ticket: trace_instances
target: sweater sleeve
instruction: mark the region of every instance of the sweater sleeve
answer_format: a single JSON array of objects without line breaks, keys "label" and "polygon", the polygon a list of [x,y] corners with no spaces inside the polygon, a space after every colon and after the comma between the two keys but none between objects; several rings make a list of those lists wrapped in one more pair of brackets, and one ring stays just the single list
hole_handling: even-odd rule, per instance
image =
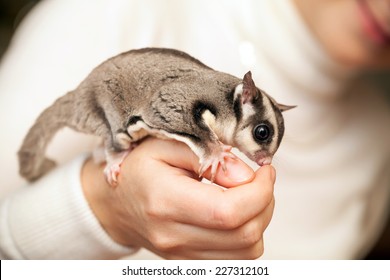
[{"label": "sweater sleeve", "polygon": [[32,186],[27,186],[2,200],[0,204],[0,254],[1,258],[22,259],[112,259],[123,257],[133,253],[135,249],[122,246],[113,241],[101,226],[91,210],[82,192],[80,181],[80,171],[85,159],[85,154],[60,167],[37,182]]}]

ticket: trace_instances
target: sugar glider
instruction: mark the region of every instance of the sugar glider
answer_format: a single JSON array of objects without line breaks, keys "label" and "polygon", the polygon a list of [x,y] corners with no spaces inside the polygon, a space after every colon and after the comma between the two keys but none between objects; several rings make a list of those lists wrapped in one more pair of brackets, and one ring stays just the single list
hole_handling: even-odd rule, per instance
[{"label": "sugar glider", "polygon": [[107,60],[94,69],[76,89],[59,98],[39,116],[25,138],[18,153],[20,169],[20,174],[29,181],[35,181],[55,166],[55,162],[45,157],[46,147],[56,132],[66,126],[78,131],[103,137],[106,161],[105,174],[108,182],[112,185],[116,184],[122,162],[135,143],[148,135],[175,140],[186,143],[198,157],[200,163],[199,176],[211,167],[212,182],[219,164],[225,170],[225,158],[234,156],[230,151],[233,145],[260,165],[269,164],[281,141],[284,133],[284,124],[282,112],[294,107],[279,104],[263,91],[256,87],[249,71],[242,79],[214,70],[184,52],[172,49],[154,48],[144,48],[123,53]]}]

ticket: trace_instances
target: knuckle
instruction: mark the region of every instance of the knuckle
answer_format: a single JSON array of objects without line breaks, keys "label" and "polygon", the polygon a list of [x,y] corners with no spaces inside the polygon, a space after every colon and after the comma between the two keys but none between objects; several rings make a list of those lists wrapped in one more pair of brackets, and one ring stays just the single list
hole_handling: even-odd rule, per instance
[{"label": "knuckle", "polygon": [[169,213],[168,211],[169,207],[167,207],[167,203],[161,199],[162,195],[158,192],[153,193],[149,195],[149,196],[145,201],[143,206],[143,210],[145,214],[147,219],[150,221],[164,221],[168,219]]},{"label": "knuckle", "polygon": [[241,233],[241,241],[244,246],[251,246],[257,243],[261,240],[262,236],[262,229],[261,225],[262,224],[257,221],[252,221],[254,222],[250,222],[243,227]]},{"label": "knuckle", "polygon": [[176,240],[170,236],[166,234],[156,233],[152,234],[151,234],[149,238],[149,242],[151,243],[154,248],[161,252],[166,253],[170,252],[176,249],[177,249],[178,245]]},{"label": "knuckle", "polygon": [[248,259],[257,259],[263,255],[264,251],[264,247],[263,240],[261,239],[253,246],[249,249],[247,256]]},{"label": "knuckle", "polygon": [[159,207],[156,206],[159,204],[156,204],[151,201],[147,202],[149,203],[145,203],[144,207],[144,211],[147,217],[153,219],[160,217],[161,213],[159,210]]}]

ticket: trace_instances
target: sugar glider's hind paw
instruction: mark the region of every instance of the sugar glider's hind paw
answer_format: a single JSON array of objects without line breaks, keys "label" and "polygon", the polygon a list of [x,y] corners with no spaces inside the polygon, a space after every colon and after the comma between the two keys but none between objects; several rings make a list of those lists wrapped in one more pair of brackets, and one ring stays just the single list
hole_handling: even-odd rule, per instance
[{"label": "sugar glider's hind paw", "polygon": [[211,168],[211,177],[210,181],[213,183],[214,182],[218,166],[221,165],[222,168],[225,173],[226,171],[226,167],[225,158],[229,158],[236,159],[236,157],[231,151],[232,147],[221,143],[220,144],[213,148],[211,154],[207,156],[203,159],[201,159],[201,164],[199,170],[199,176],[202,177],[204,173],[207,169]]},{"label": "sugar glider's hind paw", "polygon": [[127,150],[122,152],[116,153],[111,153],[107,156],[106,161],[106,166],[104,170],[105,177],[107,181],[110,185],[114,187],[117,185],[118,181],[118,177],[120,173],[121,169],[121,166],[124,160],[127,156],[131,150]]},{"label": "sugar glider's hind paw", "polygon": [[137,146],[138,146],[140,141],[133,142],[129,142],[130,138],[123,133],[121,133],[116,136],[117,143],[123,151],[119,152],[113,152],[111,146],[106,146],[106,148],[100,147],[96,149],[93,153],[93,157],[95,162],[99,163],[106,160],[106,165],[104,171],[105,177],[108,183],[113,187],[117,185],[122,163],[129,153]]}]

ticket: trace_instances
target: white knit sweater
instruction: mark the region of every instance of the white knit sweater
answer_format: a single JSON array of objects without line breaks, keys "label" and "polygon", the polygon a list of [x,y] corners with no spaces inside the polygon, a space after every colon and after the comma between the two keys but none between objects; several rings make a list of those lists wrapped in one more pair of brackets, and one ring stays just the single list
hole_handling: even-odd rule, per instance
[{"label": "white knit sweater", "polygon": [[[170,0],[166,1],[104,0],[94,1],[66,0],[42,2],[27,18],[19,29],[1,65],[0,72],[0,126],[3,131],[0,148],[0,258],[52,259],[119,258],[132,254],[133,250],[115,243],[104,231],[90,209],[83,195],[80,183],[80,171],[86,153],[96,145],[97,139],[66,130],[58,134],[49,148],[49,154],[61,163],[57,169],[30,187],[18,176],[16,153],[24,136],[38,114],[57,97],[72,89],[98,64],[108,57],[130,49],[151,46],[178,48],[191,54],[213,68],[242,77],[246,71],[251,70],[257,84],[282,103],[298,105],[297,109],[285,113],[286,135],[274,160],[277,176],[275,191],[276,205],[273,219],[265,234],[265,258],[358,258],[364,255],[379,235],[388,212],[390,172],[390,111],[385,101],[373,88],[356,83],[349,87],[350,73],[332,61],[317,43],[301,20],[292,3],[286,0],[230,0],[226,1],[200,0],[190,1]],[[142,251],[132,258],[154,257]]]}]

